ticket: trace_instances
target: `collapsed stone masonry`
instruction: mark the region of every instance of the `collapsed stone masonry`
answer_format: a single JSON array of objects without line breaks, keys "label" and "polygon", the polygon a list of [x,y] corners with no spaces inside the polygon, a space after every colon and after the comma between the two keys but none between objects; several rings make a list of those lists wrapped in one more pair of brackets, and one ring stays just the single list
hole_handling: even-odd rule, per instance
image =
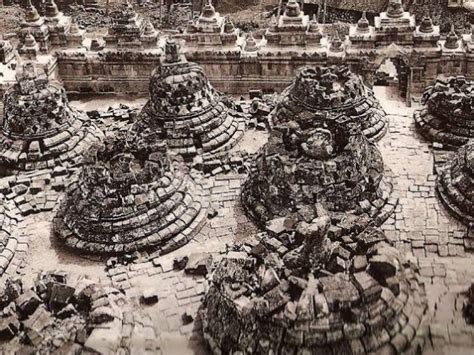
[{"label": "collapsed stone masonry", "polygon": [[474,136],[474,81],[467,80],[463,75],[456,77],[451,77],[445,81],[439,79],[431,86],[426,89],[421,100],[426,106],[420,110],[417,110],[414,114],[415,123],[419,132],[430,141],[440,143],[451,148],[459,147],[469,142]]},{"label": "collapsed stone masonry", "polygon": [[384,167],[381,155],[377,148],[367,140],[360,130],[360,125],[344,115],[336,118],[310,118],[311,126],[304,129],[295,121],[277,126],[273,131],[268,142],[257,157],[254,169],[243,186],[242,201],[247,213],[258,223],[262,225],[278,217],[285,217],[292,213],[299,213],[319,202],[328,209],[333,222],[332,233],[345,234],[362,229],[371,224],[380,225],[391,215],[398,200],[391,196],[393,188],[389,178],[384,177]]},{"label": "collapsed stone masonry", "polygon": [[4,97],[4,114],[0,136],[0,165],[4,173],[8,174],[20,171],[29,171],[48,168],[52,169],[56,166],[74,167],[80,164],[83,152],[91,145],[103,136],[100,130],[91,124],[86,114],[72,108],[69,104],[64,88],[56,84],[50,83],[45,73],[37,70],[32,62],[28,62],[20,66],[16,76],[16,83],[6,93]]},{"label": "collapsed stone masonry", "polygon": [[188,62],[184,56],[179,54],[177,45],[174,41],[168,40],[166,46],[166,59],[153,71],[149,85],[150,99],[146,104],[131,131],[138,136],[147,132],[157,132],[160,139],[164,139],[171,150],[181,155],[187,160],[200,159],[208,160],[224,157],[231,148],[235,146],[242,136],[245,130],[245,116],[237,111],[235,105],[228,99],[213,88],[209,82],[201,67],[196,64]]},{"label": "collapsed stone masonry", "polygon": [[329,237],[330,220],[319,206],[314,206],[311,213],[297,220],[290,215],[283,223],[284,227],[277,232],[269,231],[257,241],[249,241],[235,251],[229,252],[218,265],[210,278],[210,288],[205,297],[203,315],[204,336],[214,354],[230,353],[251,354],[293,354],[297,353],[330,354],[419,354],[423,349],[427,332],[427,301],[423,283],[419,281],[417,268],[405,259],[398,250],[389,243],[382,231],[371,227],[361,233],[343,237]]},{"label": "collapsed stone masonry", "polygon": [[92,152],[79,177],[78,181],[72,184],[54,222],[55,233],[67,246],[85,253],[104,254],[122,254],[145,250],[162,253],[169,252],[185,244],[195,236],[205,222],[208,198],[199,181],[200,177],[192,178],[179,157],[168,155],[166,145],[149,136],[134,141],[133,146],[127,142],[125,132],[116,137],[108,139],[103,146]]},{"label": "collapsed stone masonry", "polygon": [[94,282],[84,277],[74,277],[62,271],[40,273],[30,288],[18,279],[8,278],[0,291],[0,341],[11,340],[1,347],[7,353],[27,353],[33,350],[39,353],[122,353],[159,353],[159,339],[152,326],[151,321],[138,306],[129,301],[120,290]]},{"label": "collapsed stone masonry", "polygon": [[283,92],[273,115],[273,124],[279,124],[295,120],[303,126],[311,125],[310,120],[317,114],[332,116],[337,116],[344,114],[351,117],[360,122],[364,134],[370,141],[375,141],[381,138],[386,133],[388,126],[388,121],[385,113],[372,91],[363,82],[362,78],[349,70],[347,65],[320,67],[305,67],[300,70],[292,84]]}]

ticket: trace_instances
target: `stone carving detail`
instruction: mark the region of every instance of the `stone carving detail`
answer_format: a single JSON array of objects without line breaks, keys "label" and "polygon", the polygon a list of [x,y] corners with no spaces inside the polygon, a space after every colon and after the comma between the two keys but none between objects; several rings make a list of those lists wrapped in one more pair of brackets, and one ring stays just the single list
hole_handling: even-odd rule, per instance
[{"label": "stone carving detail", "polygon": [[303,126],[312,124],[308,120],[313,119],[319,112],[333,117],[343,114],[353,117],[361,122],[363,133],[371,140],[378,140],[385,134],[388,124],[385,113],[369,88],[364,85],[361,77],[351,72],[347,66],[332,66],[330,67],[306,67],[300,70],[294,82],[283,93],[273,116],[273,123],[277,124],[295,120]]},{"label": "stone carving detail", "polygon": [[437,142],[449,147],[458,147],[465,144],[474,137],[473,121],[474,115],[474,82],[468,80],[462,76],[449,78],[448,81],[438,80],[431,86],[426,89],[422,98],[422,103],[426,105],[424,108],[415,112],[414,117],[416,125],[420,133],[430,141]]}]

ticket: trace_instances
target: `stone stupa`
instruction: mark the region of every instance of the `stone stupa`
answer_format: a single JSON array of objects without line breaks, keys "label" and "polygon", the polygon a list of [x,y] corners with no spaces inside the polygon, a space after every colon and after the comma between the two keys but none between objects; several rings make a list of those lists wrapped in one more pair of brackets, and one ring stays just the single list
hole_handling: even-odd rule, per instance
[{"label": "stone stupa", "polygon": [[329,237],[330,219],[318,205],[310,213],[306,213],[303,220],[295,219],[291,216],[286,219],[282,230],[229,252],[220,262],[210,276],[210,287],[205,297],[203,311],[203,333],[213,354],[421,354],[427,333],[427,303],[424,285],[419,278],[417,267],[406,260],[398,250],[390,244],[383,232],[375,228],[370,228],[350,238]]},{"label": "stone stupa", "polygon": [[292,84],[283,91],[273,116],[273,123],[276,125],[294,120],[303,126],[312,125],[311,121],[318,115],[323,116],[338,116],[342,114],[349,116],[360,122],[363,133],[369,140],[374,141],[378,140],[387,132],[388,124],[386,114],[370,89],[363,83],[362,78],[349,70],[347,65],[320,67],[305,67],[300,70]]},{"label": "stone stupa", "polygon": [[55,234],[69,247],[86,253],[116,255],[145,250],[163,254],[178,248],[191,240],[206,221],[208,198],[199,181],[200,176],[192,177],[180,157],[169,155],[165,144],[149,136],[136,140],[133,146],[126,142],[125,133],[121,132],[118,136],[107,140],[104,145],[89,153],[88,161],[82,170],[78,180],[70,187],[57,215],[54,224]]},{"label": "stone stupa", "polygon": [[256,160],[254,169],[244,184],[242,192],[242,201],[245,209],[255,222],[262,226],[275,218],[284,217],[320,203],[327,209],[333,222],[332,233],[341,234],[349,234],[363,229],[369,225],[380,225],[392,214],[398,200],[392,196],[393,187],[390,176],[384,176],[384,166],[381,154],[375,145],[369,142],[360,129],[360,124],[353,119],[345,116],[335,118],[309,120],[313,125],[304,129],[295,121],[278,126],[273,130],[268,142],[263,148]]},{"label": "stone stupa", "polygon": [[165,140],[170,150],[183,156],[186,161],[192,161],[198,156],[204,160],[219,159],[225,157],[228,151],[240,140],[245,130],[245,116],[237,112],[233,103],[211,86],[201,67],[196,64],[188,62],[184,56],[179,53],[178,45],[172,40],[166,40],[166,57],[160,65],[153,71],[149,85],[150,99],[146,104],[131,130],[134,135],[139,136],[148,132],[157,132],[160,139]]},{"label": "stone stupa", "polygon": [[86,114],[72,108],[69,104],[64,88],[57,84],[50,83],[45,73],[36,69],[35,65],[31,61],[19,65],[16,76],[16,82],[6,93],[4,97],[4,111],[2,127],[0,134],[0,166],[4,174],[10,174],[21,171],[31,171],[59,166],[70,167],[77,167],[81,162],[83,152],[103,136],[102,132],[90,122]]},{"label": "stone stupa", "polygon": [[474,142],[470,142],[458,150],[452,159],[447,162],[440,170],[437,183],[437,189],[442,202],[452,214],[466,224],[474,223]]},{"label": "stone stupa", "polygon": [[425,107],[415,112],[414,115],[415,123],[418,130],[425,138],[432,142],[440,143],[449,148],[455,148],[463,145],[469,142],[474,136],[474,81],[470,81],[462,76],[449,78],[447,81],[441,80],[437,80],[434,85],[427,88],[423,94],[422,101]]}]

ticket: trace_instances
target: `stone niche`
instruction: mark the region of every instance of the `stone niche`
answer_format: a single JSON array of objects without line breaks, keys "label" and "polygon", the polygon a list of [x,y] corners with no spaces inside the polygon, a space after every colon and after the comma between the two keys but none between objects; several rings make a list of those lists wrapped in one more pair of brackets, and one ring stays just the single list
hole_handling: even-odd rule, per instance
[{"label": "stone niche", "polygon": [[107,139],[103,145],[91,151],[77,181],[71,185],[55,219],[54,226],[55,233],[59,239],[69,247],[85,253],[116,255],[144,250],[162,253],[166,253],[176,249],[189,242],[205,223],[208,203],[208,198],[199,181],[201,177],[192,178],[179,157],[168,155],[166,145],[157,141],[155,136],[145,136],[134,140],[133,146],[128,143],[126,133],[122,132],[115,137]]},{"label": "stone niche", "polygon": [[349,70],[348,65],[321,67],[305,67],[300,70],[292,84],[284,90],[280,97],[277,107],[273,114],[273,123],[277,125],[294,120],[304,127],[312,125],[312,121],[316,115],[337,116],[344,114],[360,122],[364,134],[370,141],[375,141],[383,137],[388,127],[388,121],[386,115],[379,102],[374,96],[373,91],[364,84],[362,78]]},{"label": "stone niche", "polygon": [[455,154],[453,159],[449,160],[444,167],[440,171],[437,183],[437,189],[442,202],[452,214],[466,224],[470,224],[474,222],[474,186],[473,182],[474,176],[474,142],[470,143],[460,148]]},{"label": "stone niche", "polygon": [[356,235],[342,238],[329,237],[330,219],[317,205],[312,211],[299,220],[290,216],[281,223],[283,228],[278,231],[273,230],[260,240],[250,241],[225,255],[211,275],[209,289],[205,296],[203,314],[203,326],[204,336],[213,354],[420,354],[424,346],[427,332],[427,303],[424,285],[419,278],[417,267],[406,260],[398,250],[391,245],[382,231],[371,227]]},{"label": "stone niche", "polygon": [[417,110],[414,114],[415,123],[418,130],[425,138],[432,142],[440,143],[449,148],[453,148],[461,146],[469,142],[474,136],[474,81],[469,81],[463,76],[451,77],[446,80],[438,80],[431,86],[426,89],[422,98],[422,102],[425,106],[423,109]]},{"label": "stone niche", "polygon": [[201,67],[194,63],[188,62],[184,56],[180,55],[177,44],[173,40],[168,40],[165,49],[165,57],[163,61],[153,72],[150,80],[149,89],[150,97],[131,130],[138,136],[147,132],[156,132],[159,138],[165,140],[171,150],[181,155],[188,161],[192,161],[198,156],[206,160],[216,159],[227,155],[227,151],[234,147],[243,135],[246,124],[245,116],[237,111],[235,104],[212,87]]},{"label": "stone niche", "polygon": [[45,73],[37,69],[32,61],[19,65],[16,75],[16,82],[6,93],[4,97],[4,111],[2,127],[0,134],[0,165],[3,171],[8,174],[20,171],[30,171],[39,169],[52,168],[56,166],[74,167],[80,164],[83,152],[92,144],[103,136],[102,132],[90,122],[86,114],[70,107],[64,88],[57,84],[50,83]]},{"label": "stone niche", "polygon": [[330,232],[338,235],[351,233],[362,229],[371,224],[381,225],[393,212],[398,199],[391,197],[393,186],[390,178],[384,176],[384,166],[381,155],[376,146],[369,142],[361,132],[359,124],[349,117],[340,116],[336,118],[319,118],[311,119],[312,125],[304,129],[295,121],[280,125],[274,129],[267,143],[256,159],[255,166],[243,186],[242,199],[245,210],[256,223],[262,225],[278,217],[285,217],[293,213],[299,213],[319,202],[328,209],[334,225]]}]

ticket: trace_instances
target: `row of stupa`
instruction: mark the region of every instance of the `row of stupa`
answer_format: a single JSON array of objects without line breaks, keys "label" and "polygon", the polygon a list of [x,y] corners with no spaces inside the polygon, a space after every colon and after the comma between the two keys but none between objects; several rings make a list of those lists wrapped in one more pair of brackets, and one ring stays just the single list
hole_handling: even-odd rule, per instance
[{"label": "row of stupa", "polygon": [[[374,49],[392,44],[450,52],[471,51],[474,47],[472,34],[458,36],[453,27],[445,38],[441,39],[439,26],[433,25],[431,18],[427,16],[417,25],[414,16],[404,10],[400,0],[390,0],[387,11],[375,18],[375,25],[371,27],[364,13],[357,24],[351,25],[346,39],[342,39],[337,31],[329,38],[325,35],[321,24],[303,13],[297,0],[289,0],[283,14],[272,19],[271,24],[261,39],[256,39],[252,34],[244,35],[239,29],[235,28],[232,22],[218,13],[210,1],[205,3],[198,19],[190,21],[183,34],[177,34],[173,37],[186,41],[186,51],[199,51],[213,49],[240,51],[249,55],[284,50],[293,50],[300,47],[312,51],[328,51],[334,55],[339,56],[356,51]],[[81,47],[84,31],[79,29],[77,25],[57,10],[54,0],[48,0],[46,15],[42,18],[31,3],[27,8],[27,15],[20,34],[23,44],[18,51],[25,55],[31,55],[39,51],[48,53],[49,47]],[[111,13],[112,23],[103,39],[93,40],[90,49],[99,50],[106,48],[119,48],[130,50],[157,49],[159,36],[151,22],[135,12],[128,1],[123,4],[123,9]]]}]

